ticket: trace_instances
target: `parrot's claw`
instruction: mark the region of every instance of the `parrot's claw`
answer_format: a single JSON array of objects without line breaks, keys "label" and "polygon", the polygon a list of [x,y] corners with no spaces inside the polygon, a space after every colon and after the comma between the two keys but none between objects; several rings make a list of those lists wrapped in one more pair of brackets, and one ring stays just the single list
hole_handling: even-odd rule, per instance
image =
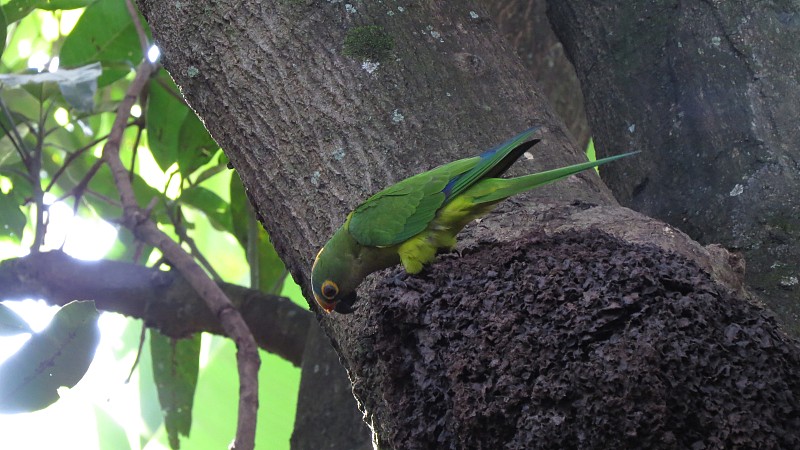
[{"label": "parrot's claw", "polygon": [[397,273],[393,278],[392,276],[392,285],[406,289],[408,284],[404,281],[407,277],[407,273],[404,271],[402,271]]}]

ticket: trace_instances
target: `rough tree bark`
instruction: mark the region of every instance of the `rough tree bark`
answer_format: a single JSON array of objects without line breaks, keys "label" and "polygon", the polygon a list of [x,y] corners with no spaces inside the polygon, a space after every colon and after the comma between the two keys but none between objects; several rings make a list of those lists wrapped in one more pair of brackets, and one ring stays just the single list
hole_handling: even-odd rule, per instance
[{"label": "rough tree bark", "polygon": [[487,3],[486,7],[501,34],[505,37],[532,75],[541,90],[553,106],[555,111],[569,129],[579,148],[587,148],[591,133],[585,113],[583,97],[575,70],[565,53],[563,47],[551,27],[546,14],[547,0],[497,0]]},{"label": "rough tree bark", "polygon": [[[575,66],[587,97],[587,108],[598,147],[603,150],[641,149],[647,156],[608,168],[608,179],[622,203],[679,227],[701,243],[717,243],[745,254],[747,282],[776,313],[795,335],[800,335],[800,171],[800,126],[800,3],[742,0],[724,2],[651,0],[642,2],[618,2],[607,0],[590,3],[573,1],[550,2],[549,15]],[[641,169],[631,174],[634,164]]]},{"label": "rough tree bark", "polygon": [[[748,303],[727,251],[700,247],[676,230],[618,206],[592,171],[505,203],[498,213],[467,229],[458,254],[447,255],[419,277],[403,277],[393,268],[371,276],[361,289],[362,307],[355,316],[318,316],[349,374],[356,394],[380,448],[455,448],[608,447],[637,444],[659,446],[747,442],[772,429],[775,446],[796,443],[799,351],[762,311]],[[543,141],[514,171],[520,173],[577,161],[580,157],[564,127],[530,83],[529,75],[497,32],[479,2],[216,2],[190,4],[142,0],[141,7],[163,52],[165,65],[236,167],[261,218],[295,279],[306,288],[312,256],[358,201],[387,184],[440,163],[478,152],[535,123],[544,124]],[[304,438],[292,439],[297,448],[337,448],[358,443],[333,440],[350,432],[328,428],[346,423],[320,417]],[[319,383],[305,383],[301,398],[342,392],[333,373]],[[761,369],[764,357],[777,363]],[[730,373],[748,375],[737,380]]]}]

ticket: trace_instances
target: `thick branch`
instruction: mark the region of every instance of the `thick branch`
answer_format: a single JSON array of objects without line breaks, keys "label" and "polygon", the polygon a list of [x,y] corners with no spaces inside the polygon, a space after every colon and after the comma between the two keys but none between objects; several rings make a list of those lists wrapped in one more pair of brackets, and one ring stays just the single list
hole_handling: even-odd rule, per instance
[{"label": "thick branch", "polygon": [[[99,309],[141,319],[167,336],[180,338],[199,331],[223,335],[223,328],[198,294],[177,271],[162,271],[124,262],[106,260],[94,262],[80,261],[60,252],[56,251],[29,255],[22,258],[3,261],[0,265],[0,298],[7,300],[41,297],[51,304],[62,305],[77,299],[93,299]],[[241,313],[260,348],[284,358],[296,366],[300,366],[305,346],[306,335],[312,315],[285,298],[227,283],[218,283],[233,304]]]}]

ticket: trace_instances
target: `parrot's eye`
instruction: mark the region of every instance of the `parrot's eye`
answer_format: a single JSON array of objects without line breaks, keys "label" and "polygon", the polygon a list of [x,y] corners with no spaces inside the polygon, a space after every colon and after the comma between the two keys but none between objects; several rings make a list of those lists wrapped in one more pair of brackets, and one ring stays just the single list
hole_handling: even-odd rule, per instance
[{"label": "parrot's eye", "polygon": [[339,291],[337,284],[330,280],[325,280],[322,285],[321,292],[324,297],[329,300],[333,300],[337,295]]}]

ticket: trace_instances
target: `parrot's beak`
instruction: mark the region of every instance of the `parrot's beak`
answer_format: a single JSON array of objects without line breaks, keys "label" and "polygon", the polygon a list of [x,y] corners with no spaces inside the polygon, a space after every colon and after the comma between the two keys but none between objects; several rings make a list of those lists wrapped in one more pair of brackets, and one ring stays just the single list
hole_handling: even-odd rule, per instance
[{"label": "parrot's beak", "polygon": [[337,302],[333,309],[337,312],[341,314],[348,314],[353,313],[358,308],[353,305],[358,301],[358,297],[355,293],[351,293]]},{"label": "parrot's beak", "polygon": [[334,309],[335,306],[334,306],[327,302],[322,301],[322,300],[319,295],[317,295],[315,291],[314,294],[315,300],[317,304],[317,305],[327,313],[331,313]]}]

